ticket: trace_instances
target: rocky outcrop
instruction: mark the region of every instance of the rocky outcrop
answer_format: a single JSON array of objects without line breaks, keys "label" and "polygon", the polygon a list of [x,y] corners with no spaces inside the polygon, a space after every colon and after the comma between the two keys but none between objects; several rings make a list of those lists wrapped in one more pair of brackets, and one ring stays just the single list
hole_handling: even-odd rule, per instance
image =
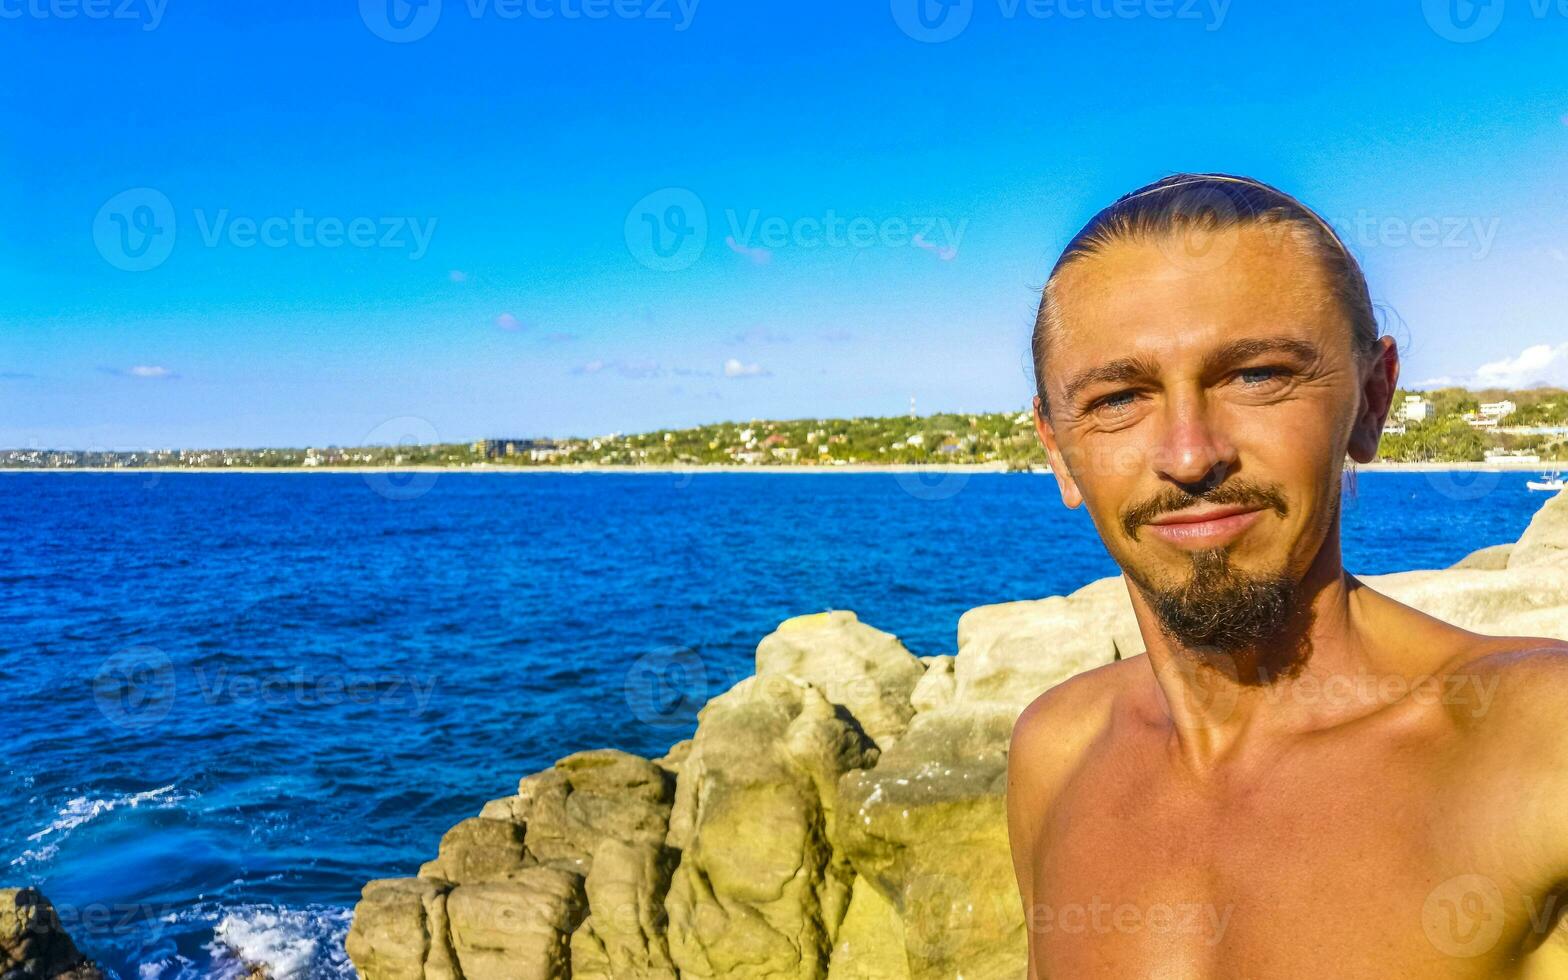
[{"label": "rocky outcrop", "polygon": [[1556,493],[1540,508],[1508,557],[1508,568],[1529,568],[1568,562],[1568,491]]},{"label": "rocky outcrop", "polygon": [[701,710],[695,742],[684,765],[668,839],[682,854],[666,903],[671,954],[683,977],[819,977],[825,974],[828,955],[848,904],[854,871],[836,840],[836,827],[843,818],[837,786],[843,774],[875,765],[879,751],[848,710],[829,701],[822,690],[802,678],[777,674],[747,678]]},{"label": "rocky outcrop", "polygon": [[838,837],[857,874],[891,909],[898,922],[903,956],[880,954],[895,962],[879,966],[880,974],[927,980],[961,975],[972,980],[1016,980],[1022,973],[1024,942],[1022,906],[1014,880],[1007,836],[1004,800],[1007,747],[1017,713],[1002,703],[954,704],[916,715],[906,735],[872,767],[845,774],[838,786],[845,811]]},{"label": "rocky outcrop", "polygon": [[[957,654],[914,658],[895,638],[841,611],[789,619],[758,645],[755,673],[704,706],[694,735],[655,760],[603,749],[569,755],[451,829],[417,877],[367,884],[347,944],[363,980],[535,980],[663,980],[720,978],[860,980],[1018,980],[1025,972],[1024,924],[1007,841],[1004,795],[1008,741],[1017,713],[1040,693],[1080,671],[1143,651],[1124,581],[1117,576],[1092,583],[1070,595],[976,608],[961,617]],[[1568,637],[1568,494],[1551,499],[1518,543],[1477,553],[1452,569],[1367,577],[1366,583],[1422,610],[1479,632]]]},{"label": "rocky outcrop", "polygon": [[1454,569],[1500,570],[1507,567],[1509,557],[1515,545],[1511,542],[1478,549],[1450,567]]},{"label": "rocky outcrop", "polygon": [[830,702],[844,706],[879,747],[886,748],[905,730],[914,711],[910,696],[925,672],[925,665],[905,649],[896,637],[861,623],[852,611],[834,611],[789,619],[759,644],[756,654],[757,677],[794,676],[817,686]]},{"label": "rocky outcrop", "polygon": [[991,702],[1011,706],[1018,712],[1045,690],[1078,673],[1144,651],[1124,579],[1120,576],[1098,580],[1068,595],[978,607],[963,614],[958,623],[959,651],[954,663],[956,703]]},{"label": "rocky outcrop", "polygon": [[104,980],[105,975],[99,967],[80,952],[62,926],[55,909],[43,895],[33,888],[0,889],[0,980]]}]

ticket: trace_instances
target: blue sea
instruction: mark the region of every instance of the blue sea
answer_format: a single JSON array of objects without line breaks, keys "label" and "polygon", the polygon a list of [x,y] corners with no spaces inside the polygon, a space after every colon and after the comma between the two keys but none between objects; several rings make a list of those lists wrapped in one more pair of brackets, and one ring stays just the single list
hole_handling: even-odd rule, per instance
[{"label": "blue sea", "polygon": [[[6,725],[0,796],[0,885],[40,884],[86,951],[128,980],[222,977],[236,973],[230,945],[270,963],[281,977],[352,977],[341,943],[359,887],[368,879],[412,874],[448,827],[570,751],[606,745],[655,756],[691,733],[698,706],[749,672],[755,644],[784,617],[846,607],[923,655],[953,652],[958,615],[975,605],[1064,593],[1115,570],[1085,512],[1064,509],[1051,477],[991,474],[115,474],[0,474],[0,700]],[[1359,574],[1446,566],[1478,547],[1516,539],[1546,495],[1525,491],[1525,473],[1362,473],[1344,511],[1346,565]]]}]

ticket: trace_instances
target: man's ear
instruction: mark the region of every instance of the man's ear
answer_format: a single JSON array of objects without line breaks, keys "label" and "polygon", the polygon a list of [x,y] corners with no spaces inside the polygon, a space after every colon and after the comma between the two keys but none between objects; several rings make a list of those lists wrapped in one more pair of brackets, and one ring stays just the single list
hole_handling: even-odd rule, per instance
[{"label": "man's ear", "polygon": [[1054,429],[1048,417],[1041,399],[1037,394],[1033,401],[1033,409],[1035,429],[1048,455],[1052,472],[1056,479],[1063,502],[1069,509],[1075,509],[1083,503],[1083,497],[1065,462],[1064,457],[1056,440]]},{"label": "man's ear", "polygon": [[1396,342],[1392,336],[1382,336],[1362,375],[1360,395],[1361,410],[1352,429],[1348,453],[1355,462],[1368,463],[1376,458],[1383,429],[1392,406],[1400,370],[1400,361]]}]

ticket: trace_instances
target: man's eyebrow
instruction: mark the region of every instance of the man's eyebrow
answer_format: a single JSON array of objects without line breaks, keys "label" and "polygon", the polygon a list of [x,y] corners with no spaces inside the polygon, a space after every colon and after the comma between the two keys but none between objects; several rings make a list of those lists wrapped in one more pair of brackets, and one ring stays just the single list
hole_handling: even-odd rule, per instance
[{"label": "man's eyebrow", "polygon": [[1306,361],[1316,361],[1321,355],[1320,347],[1309,341],[1293,338],[1250,338],[1234,341],[1205,356],[1205,365],[1210,368],[1240,361],[1267,354],[1287,354]]},{"label": "man's eyebrow", "polygon": [[1084,389],[1097,384],[1127,382],[1141,378],[1157,376],[1160,370],[1157,360],[1140,355],[1121,358],[1089,368],[1073,376],[1064,386],[1064,402],[1070,404],[1076,400],[1076,396]]}]

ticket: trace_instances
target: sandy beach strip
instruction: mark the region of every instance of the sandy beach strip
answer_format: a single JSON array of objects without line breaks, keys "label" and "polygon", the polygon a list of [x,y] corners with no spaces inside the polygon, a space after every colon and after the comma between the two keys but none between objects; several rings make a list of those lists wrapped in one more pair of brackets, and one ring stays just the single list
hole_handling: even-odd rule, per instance
[{"label": "sandy beach strip", "polygon": [[[1049,470],[1009,471],[1003,463],[935,464],[850,464],[839,466],[787,464],[769,465],[721,464],[686,466],[658,465],[556,465],[402,466],[231,467],[66,467],[44,468],[0,467],[2,473],[160,474],[196,473],[279,474],[341,474],[412,473],[465,474],[528,474],[533,473],[598,475],[615,474],[681,475],[708,473],[792,474],[1008,473],[1023,475],[1048,475]],[[1347,472],[1415,472],[1456,471],[1539,472],[1564,467],[1568,462],[1544,460],[1537,462],[1391,462],[1383,461],[1347,466]]]}]

